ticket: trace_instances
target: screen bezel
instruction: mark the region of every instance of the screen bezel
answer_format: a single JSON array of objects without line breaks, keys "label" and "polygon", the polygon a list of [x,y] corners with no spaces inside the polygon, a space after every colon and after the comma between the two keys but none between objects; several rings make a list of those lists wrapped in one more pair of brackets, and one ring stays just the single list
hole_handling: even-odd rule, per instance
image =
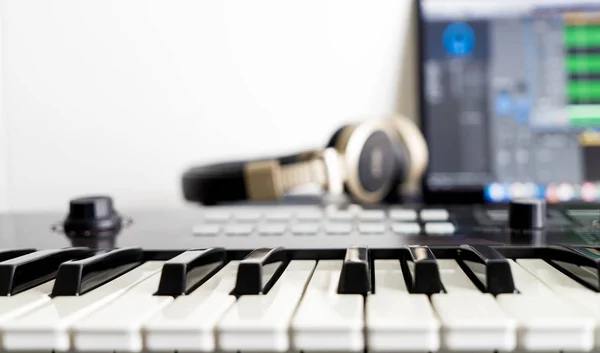
[{"label": "screen bezel", "polygon": [[[429,164],[422,179],[422,195],[424,203],[429,204],[481,204],[486,203],[484,195],[485,187],[473,187],[462,189],[443,190],[437,189],[433,190],[429,187],[428,178],[430,170]],[[425,67],[423,59],[425,58],[425,41],[426,35],[424,34],[425,28],[425,21],[423,17],[422,0],[416,0],[416,44],[417,48],[416,53],[416,63],[418,66],[417,90],[418,104],[417,110],[422,133],[427,141],[429,141],[428,134],[428,126],[431,122],[427,120],[427,115],[424,110],[426,106],[424,85]]]}]

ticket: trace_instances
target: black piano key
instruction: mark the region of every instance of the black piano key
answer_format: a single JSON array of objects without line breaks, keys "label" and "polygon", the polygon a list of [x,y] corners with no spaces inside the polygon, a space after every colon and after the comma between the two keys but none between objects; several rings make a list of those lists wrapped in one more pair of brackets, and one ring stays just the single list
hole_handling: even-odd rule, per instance
[{"label": "black piano key", "polygon": [[283,247],[275,248],[263,248],[252,251],[247,257],[239,262],[235,288],[233,294],[237,296],[246,295],[251,295],[266,294],[275,283],[287,265],[288,261]]},{"label": "black piano key", "polygon": [[549,245],[546,260],[556,268],[568,276],[589,288],[596,291],[600,291],[600,250],[587,247],[560,245]]},{"label": "black piano key", "polygon": [[372,293],[373,288],[371,266],[370,264],[368,248],[364,247],[354,246],[347,249],[346,252],[339,280],[338,289],[338,294],[356,294],[367,295]]},{"label": "black piano key", "polygon": [[182,295],[188,294],[201,285],[224,266],[226,262],[226,252],[224,248],[208,248],[210,249],[189,250],[169,260],[163,265],[158,289],[155,295],[168,296],[176,297]]},{"label": "black piano key", "polygon": [[36,251],[36,249],[4,249],[0,250],[0,262],[15,258],[21,256],[32,253]]},{"label": "black piano key", "polygon": [[459,254],[458,259],[466,273],[477,286],[484,292],[490,293],[494,295],[505,293],[516,293],[517,289],[515,286],[509,261],[496,250],[486,245],[462,245]]},{"label": "black piano key", "polygon": [[406,266],[403,271],[407,277],[407,284],[408,288],[411,293],[426,294],[435,294],[445,292],[441,278],[437,261],[432,251],[428,247],[422,246],[408,246],[409,256],[406,260]]},{"label": "black piano key", "polygon": [[73,248],[41,250],[1,262],[0,263],[0,296],[9,296],[17,294],[54,278],[60,265],[67,261],[84,258],[94,255],[93,250],[88,248]]},{"label": "black piano key", "polygon": [[98,254],[84,259],[68,261],[63,263],[59,266],[51,296],[75,296],[82,295],[112,280],[143,263],[143,249],[135,247],[129,247],[127,248],[120,248]]}]

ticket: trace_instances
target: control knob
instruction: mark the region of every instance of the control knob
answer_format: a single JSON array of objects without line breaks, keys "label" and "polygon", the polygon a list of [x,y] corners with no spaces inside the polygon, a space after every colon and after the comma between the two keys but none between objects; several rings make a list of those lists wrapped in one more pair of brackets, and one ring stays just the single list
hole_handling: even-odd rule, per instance
[{"label": "control knob", "polygon": [[508,225],[511,230],[533,230],[545,228],[546,218],[546,205],[544,200],[529,198],[524,198],[522,199],[515,199],[510,202],[508,215],[509,223]]},{"label": "control knob", "polygon": [[84,246],[98,248],[114,247],[114,242],[116,237],[123,228],[131,224],[131,220],[123,217],[116,211],[112,198],[108,196],[86,196],[70,200],[68,214],[62,223],[56,224],[52,227],[55,231],[63,233],[70,239],[74,246]]}]

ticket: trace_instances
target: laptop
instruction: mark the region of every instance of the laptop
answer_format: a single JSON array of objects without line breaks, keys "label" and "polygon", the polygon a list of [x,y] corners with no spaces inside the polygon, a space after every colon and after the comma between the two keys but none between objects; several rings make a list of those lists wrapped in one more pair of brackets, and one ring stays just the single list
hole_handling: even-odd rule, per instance
[{"label": "laptop", "polygon": [[532,197],[546,200],[550,204],[594,204],[600,202],[600,1],[541,0],[418,0],[418,65],[420,77],[419,95],[421,124],[430,149],[430,164],[423,186],[424,202],[438,204],[503,204],[515,198]]}]

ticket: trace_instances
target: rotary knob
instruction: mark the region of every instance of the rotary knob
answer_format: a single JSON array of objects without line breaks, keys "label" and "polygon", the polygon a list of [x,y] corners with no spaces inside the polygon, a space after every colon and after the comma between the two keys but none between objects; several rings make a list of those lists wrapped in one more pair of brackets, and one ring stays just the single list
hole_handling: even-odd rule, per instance
[{"label": "rotary knob", "polygon": [[65,234],[70,238],[79,237],[100,237],[116,235],[121,229],[124,221],[114,208],[114,204],[112,198],[108,196],[87,196],[73,199],[69,203],[69,212],[64,222],[63,226]]},{"label": "rotary knob", "polygon": [[546,218],[546,204],[544,200],[525,198],[527,199],[516,199],[511,201],[509,205],[509,228],[515,230],[533,230],[545,228]]},{"label": "rotary knob", "polygon": [[99,195],[100,196],[89,196],[81,197],[70,200],[68,213],[63,222],[53,225],[52,229],[65,235],[70,239],[73,246],[83,246],[106,250],[114,248],[115,244],[115,240],[117,236],[123,228],[131,224],[131,220],[120,215],[115,208],[111,197]]}]

